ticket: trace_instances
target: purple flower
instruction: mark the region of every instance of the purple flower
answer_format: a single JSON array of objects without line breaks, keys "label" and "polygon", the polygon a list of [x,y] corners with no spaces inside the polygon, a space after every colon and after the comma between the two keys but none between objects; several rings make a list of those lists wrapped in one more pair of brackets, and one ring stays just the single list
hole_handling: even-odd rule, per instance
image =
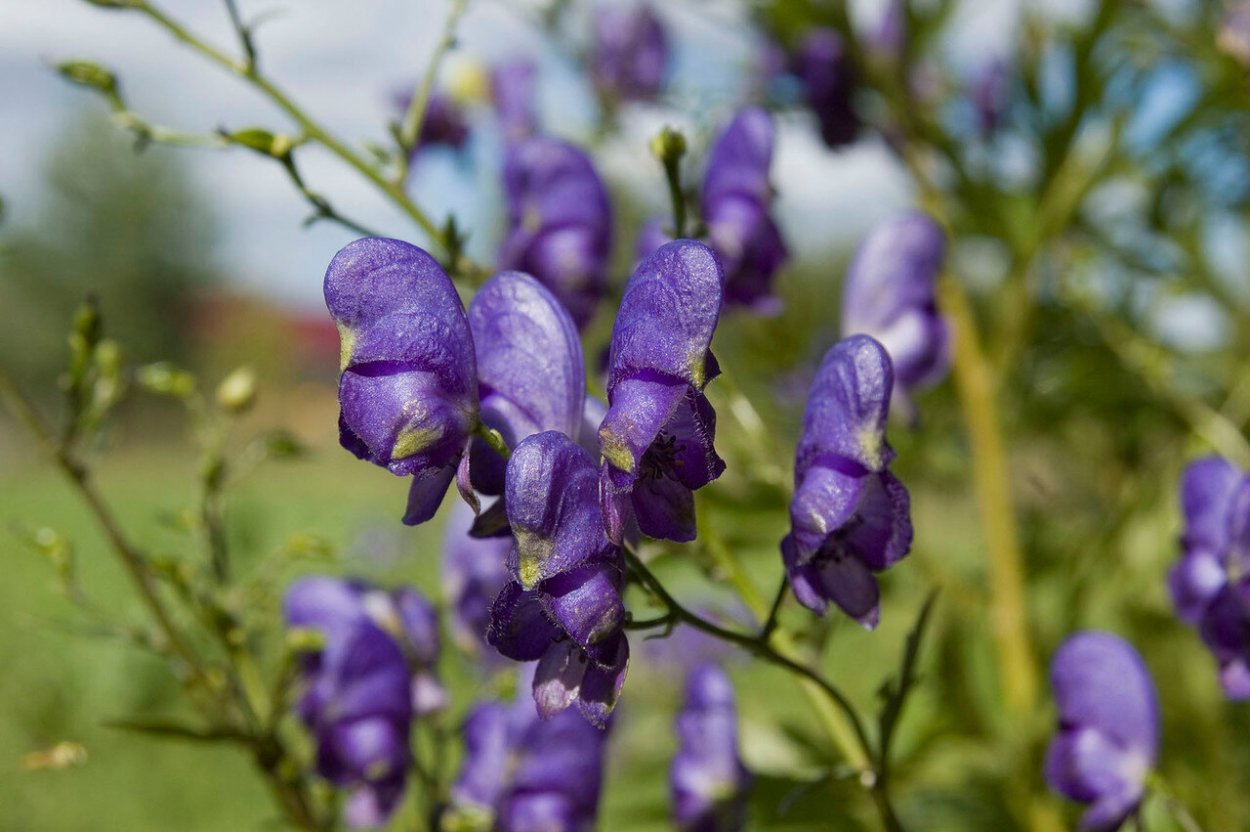
[{"label": "purple flower", "polygon": [[892,566],[908,553],[912,539],[909,497],[905,486],[887,469],[895,454],[884,437],[894,377],[889,355],[875,339],[859,334],[839,342],[826,353],[809,393],[795,464],[795,493],[790,505],[791,531],[781,543],[783,558],[796,599],[816,613],[823,614],[830,600],[870,630],[879,620],[879,589],[874,574]]},{"label": "purple flower", "polygon": [[598,301],[606,289],[608,258],[611,250],[612,216],[606,189],[586,154],[566,142],[541,136],[511,145],[506,154],[503,179],[509,214],[509,230],[498,255],[501,268],[514,269],[531,274],[552,291],[568,309],[579,328],[585,326],[593,316]]},{"label": "purple flower", "polygon": [[644,101],[654,99],[662,88],[669,65],[669,45],[663,26],[649,5],[641,4],[628,8],[615,4],[611,6],[604,4],[595,8],[593,52],[590,61],[590,73],[592,81],[602,97],[617,101]]},{"label": "purple flower", "polygon": [[[582,349],[576,326],[559,301],[533,277],[517,272],[502,272],[488,281],[474,297],[468,312],[477,358],[481,422],[499,431],[508,447],[514,447],[523,439],[541,431],[555,430],[577,439],[580,433],[586,394]],[[480,438],[473,442],[471,467],[474,489],[490,496],[503,493],[505,461]]]},{"label": "purple flower", "polygon": [[431,518],[439,506],[478,423],[478,392],[473,344],[464,308],[446,273],[426,251],[395,239],[367,238],[350,243],[336,254],[325,275],[325,302],[340,332],[342,373],[339,387],[341,444],[356,455],[401,476],[413,477],[404,522],[413,526]]},{"label": "purple flower", "polygon": [[766,111],[752,107],[739,112],[721,134],[712,147],[702,189],[701,204],[710,244],[720,258],[725,275],[724,303],[745,305],[761,312],[777,312],[780,305],[772,290],[773,278],[788,256],[787,248],[770,213],[772,190],[769,180],[769,169],[773,154],[775,132],[772,120]]},{"label": "purple flower", "polygon": [[[450,96],[435,91],[429,98],[419,134],[411,153],[415,156],[419,151],[432,146],[443,146],[455,149],[461,148],[469,137],[469,127],[465,114],[461,108]],[[402,117],[409,107],[412,100],[411,92],[395,96],[395,102]]]},{"label": "purple flower", "polygon": [[490,611],[495,598],[508,582],[510,576],[506,565],[512,541],[506,537],[476,538],[469,534],[475,515],[467,505],[458,503],[453,508],[444,532],[444,555],[442,573],[442,591],[450,613],[451,636],[462,650],[486,658],[498,655],[493,649],[482,652],[490,620]]},{"label": "purple flower", "polygon": [[1050,674],[1058,711],[1059,729],[1048,750],[1044,775],[1051,788],[1072,800],[1091,805],[1080,821],[1083,832],[1113,832],[1138,810],[1144,791],[1144,781],[1155,762],[1158,746],[1159,714],[1153,682],[1139,655],[1128,643],[1111,634],[1090,631],[1075,634],[1062,645],[1051,662]]},{"label": "purple flower", "polygon": [[389,593],[358,582],[325,577],[309,577],[292,584],[283,602],[288,628],[316,631],[322,638],[322,649],[303,656],[305,689],[295,709],[317,739],[316,767],[319,774],[335,785],[352,791],[345,813],[348,824],[357,828],[383,824],[402,799],[406,769],[410,761],[409,734],[412,718],[446,706],[446,694],[433,674],[438,654],[437,620],[432,607],[414,590],[404,589]]},{"label": "purple flower", "polygon": [[515,542],[510,557],[513,580],[504,588],[493,605],[487,639],[506,657],[519,661],[539,661],[532,685],[540,715],[548,718],[576,702],[586,719],[600,728],[604,726],[621,690],[628,664],[629,648],[623,629],[623,562],[620,550],[607,539],[599,506],[598,472],[592,457],[565,435],[551,430],[527,438],[516,446],[508,463],[504,500]]},{"label": "purple flower", "polygon": [[1220,679],[1226,696],[1233,699],[1250,699],[1250,478],[1227,461],[1214,455],[1192,462],[1184,473],[1181,486],[1181,502],[1185,525],[1181,538],[1182,556],[1168,575],[1169,585],[1178,616],[1195,627],[1220,664]]},{"label": "purple flower", "polygon": [[854,96],[858,84],[855,69],[849,60],[842,38],[835,30],[828,28],[815,28],[801,41],[792,59],[792,70],[803,84],[807,104],[817,117],[822,138],[828,147],[837,148],[854,142],[862,125],[854,106]]},{"label": "purple flower", "polygon": [[642,533],[678,542],[695,539],[694,492],[719,476],[726,467],[714,449],[715,413],[702,390],[720,371],[709,346],[718,320],[722,294],[722,270],[711,249],[688,239],[665,244],[639,264],[627,286],[612,332],[607,390],[610,408],[598,431],[604,463],[603,489],[606,518],[611,538],[618,542],[632,509]]},{"label": "purple flower", "polygon": [[716,665],[704,664],[693,670],[688,678],[682,709],[676,719],[678,750],[670,769],[673,820],[682,832],[736,832],[744,828],[746,819],[746,795],[751,778],[738,755],[737,718],[733,688],[727,676]]},{"label": "purple flower", "polygon": [[858,247],[847,271],[843,290],[842,323],[843,335],[866,334],[878,340],[889,353],[899,389],[895,403],[909,413],[912,409],[908,392],[933,385],[947,373],[950,361],[950,339],[948,322],[936,309],[936,283],[945,255],[945,236],[938,224],[925,214],[911,211],[875,226]]},{"label": "purple flower", "polygon": [[536,68],[532,61],[525,59],[515,59],[495,67],[490,74],[492,100],[507,142],[518,142],[532,137],[537,131],[537,121],[534,110],[534,83]]},{"label": "purple flower", "polygon": [[983,137],[992,136],[1001,126],[1008,103],[1008,85],[1010,81],[1010,69],[1006,61],[1000,57],[995,57],[986,62],[975,78],[969,95],[977,117],[977,124]]},{"label": "purple flower", "polygon": [[445,828],[494,830],[498,832],[589,832],[594,829],[602,783],[607,732],[595,728],[572,712],[561,712],[546,720],[538,718],[533,705],[523,698],[512,704],[484,703],[471,710],[464,727],[465,759],[453,788]]}]

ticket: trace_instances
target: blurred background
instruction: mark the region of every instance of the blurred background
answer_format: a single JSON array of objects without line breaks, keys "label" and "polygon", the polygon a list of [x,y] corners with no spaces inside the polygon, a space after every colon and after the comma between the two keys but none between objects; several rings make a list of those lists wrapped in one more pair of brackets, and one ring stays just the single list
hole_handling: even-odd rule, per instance
[{"label": "blurred background", "polygon": [[[618,218],[614,282],[628,278],[637,226],[667,206],[664,178],[647,142],[664,124],[681,128],[692,142],[688,178],[694,183],[710,138],[744,100],[763,98],[777,110],[776,211],[792,255],[777,284],[786,309],[778,318],[726,317],[714,345],[729,383],[708,390],[721,415],[725,479],[699,493],[699,511],[767,595],[777,581],[786,494],[754,486],[743,470],[787,480],[807,383],[820,356],[838,337],[838,299],[846,258],[874,223],[943,195],[952,236],[947,271],[969,295],[991,367],[1027,579],[1027,613],[1037,669],[1072,629],[1095,626],[1120,632],[1142,651],[1162,690],[1165,775],[1208,830],[1250,829],[1250,715],[1221,696],[1212,662],[1193,632],[1173,618],[1164,579],[1180,528],[1174,486],[1186,460],[1236,443],[1250,417],[1248,78],[1219,2],[919,1],[912,3],[906,81],[928,114],[920,131],[934,158],[898,150],[911,140],[869,71],[857,100],[866,124],[856,141],[832,150],[785,87],[760,91],[766,48],[820,24],[847,24],[862,34],[882,25],[883,2],[851,2],[846,19],[818,2],[688,0],[657,5],[675,54],[661,99],[622,107],[609,131],[577,57],[589,40],[589,4],[472,0],[438,85],[464,101],[471,135],[462,148],[432,147],[417,157],[408,190],[435,219],[454,215],[473,258],[490,264],[504,228],[498,171],[503,141],[483,90],[487,69],[517,56],[537,62],[540,119],[550,132],[588,147],[611,189]],[[290,125],[249,87],[197,58],[141,17],[74,0],[7,0],[0,14],[0,358],[47,413],[55,414],[73,310],[91,294],[131,363],[170,361],[194,373],[206,391],[242,364],[255,369],[261,394],[232,443],[284,429],[306,453],[261,469],[232,489],[227,518],[233,550],[258,583],[319,569],[412,583],[438,597],[442,518],[419,530],[400,526],[405,485],[337,447],[337,335],[320,299],[325,264],[354,234],[328,222],[305,223],[310,209],[277,164],[245,149],[139,148],[98,97],[59,78],[56,63],[86,57],[116,71],[127,106],[151,122],[194,133]],[[0,415],[0,829],[262,829],[274,814],[245,757],[236,751],[133,736],[108,725],[134,714],[178,712],[178,688],[159,663],[85,621],[38,550],[52,538],[74,548],[80,581],[97,601],[137,621],[138,603],[82,507],[6,412]],[[910,560],[885,578],[883,627],[869,634],[835,615],[824,628],[793,607],[782,618],[856,701],[871,706],[927,590],[942,587],[939,615],[898,747],[899,806],[917,830],[1043,829],[1035,804],[1070,826],[1073,810],[1044,795],[1038,762],[1053,715],[1043,691],[1027,726],[1005,717],[987,622],[986,560],[959,397],[950,380],[920,396],[921,427],[892,426],[897,471],[912,490],[917,542]],[[382,145],[436,43],[446,5],[432,0],[244,0],[270,77],[353,146]],[[825,776],[837,762],[801,694],[784,674],[725,657],[740,692],[744,758],[758,776],[751,817],[771,829],[874,829],[856,786]],[[198,462],[180,406],[153,398],[128,401],[101,440],[97,479],[133,536],[175,561],[185,551]],[[680,663],[704,646],[648,644],[636,654],[613,742],[601,829],[667,829],[666,771]],[[368,227],[420,243],[420,232],[331,155],[312,147],[299,158],[307,186]],[[690,605],[746,616],[716,584],[720,568],[693,555],[660,565]],[[165,0],[164,9],[209,41],[227,46],[234,35],[222,6],[200,0]],[[458,714],[488,688],[453,649],[444,662]],[[254,615],[277,627],[277,598],[259,595]],[[64,765],[46,756],[62,742],[82,750]],[[751,401],[762,422],[736,415],[733,396]],[[590,332],[604,344],[612,313],[605,309]],[[1173,828],[1153,807],[1148,828]]]}]

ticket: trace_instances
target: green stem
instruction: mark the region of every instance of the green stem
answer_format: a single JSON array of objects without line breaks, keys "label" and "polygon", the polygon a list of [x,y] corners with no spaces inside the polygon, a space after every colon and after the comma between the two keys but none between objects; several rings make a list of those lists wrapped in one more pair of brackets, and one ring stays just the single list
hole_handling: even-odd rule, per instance
[{"label": "green stem", "polygon": [[399,140],[400,147],[399,168],[393,182],[401,186],[406,181],[411,153],[419,138],[438,73],[439,67],[445,55],[455,44],[455,28],[467,8],[467,0],[452,0],[442,35],[411,98],[400,129]]}]

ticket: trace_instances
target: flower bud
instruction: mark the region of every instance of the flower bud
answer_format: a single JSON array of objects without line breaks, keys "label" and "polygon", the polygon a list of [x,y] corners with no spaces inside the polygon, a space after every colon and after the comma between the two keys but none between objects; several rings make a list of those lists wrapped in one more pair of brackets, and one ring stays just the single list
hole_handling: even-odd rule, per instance
[{"label": "flower bud", "polygon": [[255,402],[257,394],[257,381],[255,371],[250,367],[244,366],[238,368],[229,374],[219,385],[216,391],[216,401],[223,410],[236,415],[241,414],[251,409]]}]

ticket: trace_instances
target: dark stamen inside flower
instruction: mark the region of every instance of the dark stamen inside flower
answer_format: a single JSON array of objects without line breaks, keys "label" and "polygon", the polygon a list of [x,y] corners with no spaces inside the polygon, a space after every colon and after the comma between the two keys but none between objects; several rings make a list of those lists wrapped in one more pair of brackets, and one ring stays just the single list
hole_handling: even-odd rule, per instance
[{"label": "dark stamen inside flower", "polygon": [[857,513],[841,526],[828,535],[817,554],[816,558],[832,560],[835,564],[855,554],[849,542],[850,537],[864,522],[863,517]]},{"label": "dark stamen inside flower", "polygon": [[683,462],[678,456],[684,449],[684,443],[679,443],[676,437],[662,433],[651,445],[644,454],[640,466],[640,474],[641,478],[659,479],[665,476],[675,468],[682,466]]}]

